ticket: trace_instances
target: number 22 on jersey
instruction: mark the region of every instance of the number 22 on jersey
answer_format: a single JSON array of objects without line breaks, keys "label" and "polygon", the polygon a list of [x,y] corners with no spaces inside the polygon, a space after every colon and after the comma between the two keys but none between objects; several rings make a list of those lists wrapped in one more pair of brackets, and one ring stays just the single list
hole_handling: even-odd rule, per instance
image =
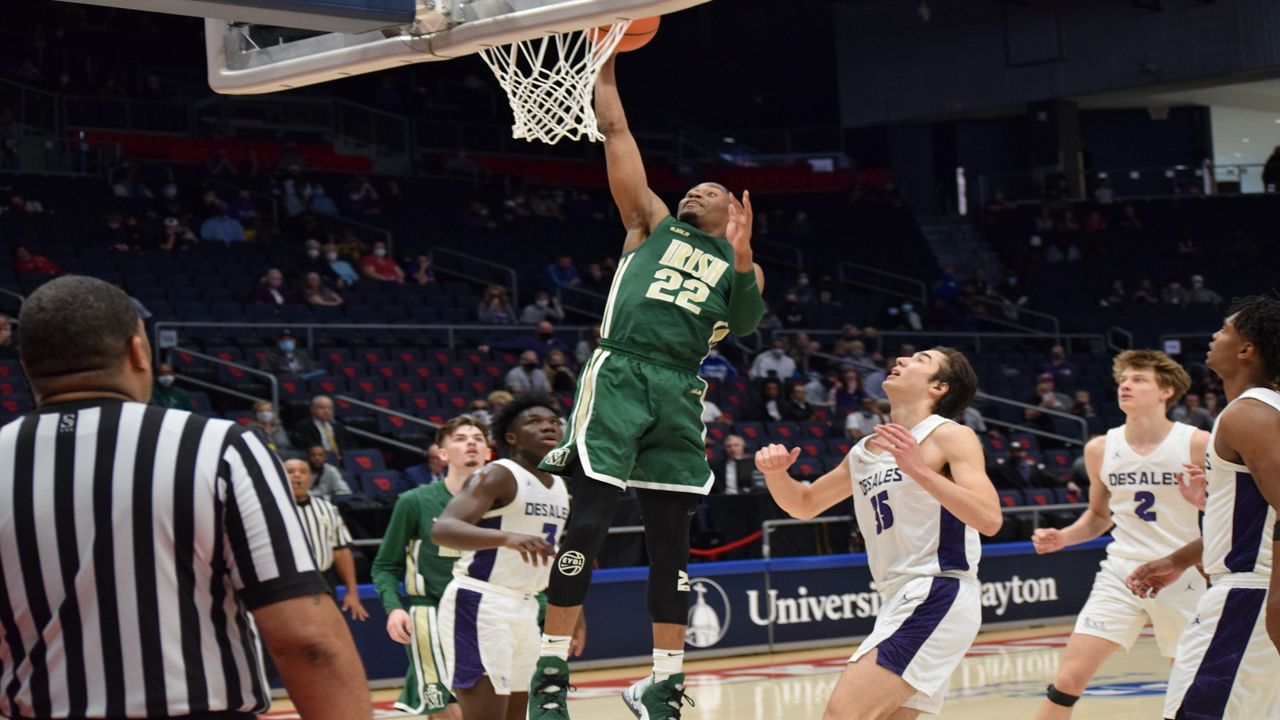
[{"label": "number 22 on jersey", "polygon": [[[728,263],[685,242],[672,239],[659,262],[663,266],[654,272],[653,280],[646,293],[647,298],[673,303],[695,315],[701,314],[702,309],[700,305],[710,295],[710,289],[718,283],[728,268]],[[684,277],[687,272],[694,277]]]}]

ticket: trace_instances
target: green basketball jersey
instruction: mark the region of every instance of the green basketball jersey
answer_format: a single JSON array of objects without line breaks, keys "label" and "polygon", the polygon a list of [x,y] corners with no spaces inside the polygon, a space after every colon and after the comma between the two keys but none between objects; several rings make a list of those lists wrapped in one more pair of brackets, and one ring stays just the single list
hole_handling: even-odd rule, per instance
[{"label": "green basketball jersey", "polygon": [[372,567],[372,579],[387,612],[401,607],[399,585],[403,581],[405,593],[412,604],[437,606],[445,588],[452,578],[452,565],[461,555],[461,551],[439,547],[430,540],[430,533],[434,523],[453,496],[442,480],[405,492],[399,496]]},{"label": "green basketball jersey", "polygon": [[727,317],[734,273],[732,247],[724,237],[711,236],[691,225],[667,215],[641,245],[621,258],[609,294],[601,326],[601,345],[635,353],[653,362],[695,372],[711,347],[729,333]]}]

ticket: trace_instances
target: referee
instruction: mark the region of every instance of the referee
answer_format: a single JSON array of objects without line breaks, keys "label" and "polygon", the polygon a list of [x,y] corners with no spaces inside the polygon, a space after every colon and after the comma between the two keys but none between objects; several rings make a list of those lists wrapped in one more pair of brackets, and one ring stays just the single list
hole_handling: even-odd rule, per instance
[{"label": "referee", "polygon": [[309,461],[301,458],[292,458],[284,461],[284,466],[295,502],[318,569],[332,590],[337,588],[336,579],[340,579],[347,589],[340,608],[350,612],[352,619],[362,621],[368,619],[368,613],[360,601],[354,557],[351,547],[352,537],[336,506],[324,498],[310,494],[314,479]]},{"label": "referee", "polygon": [[22,306],[19,330],[20,357],[40,409],[0,428],[0,715],[19,719],[144,718],[151,720],[250,720],[269,707],[259,633],[303,717],[327,720],[370,718],[368,686],[351,637],[314,564],[279,463],[259,440],[233,423],[146,405],[152,388],[151,348],[130,297],[107,282],[67,275],[41,286]]}]

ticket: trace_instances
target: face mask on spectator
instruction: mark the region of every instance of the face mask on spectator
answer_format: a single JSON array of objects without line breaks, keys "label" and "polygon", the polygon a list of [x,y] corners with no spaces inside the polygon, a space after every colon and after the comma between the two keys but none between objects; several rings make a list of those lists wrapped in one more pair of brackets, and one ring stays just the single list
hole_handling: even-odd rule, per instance
[{"label": "face mask on spectator", "polygon": [[320,255],[320,251],[316,249],[308,249],[306,254],[309,258],[314,259]]},{"label": "face mask on spectator", "polygon": [[386,256],[387,252],[385,248],[376,248],[373,250],[373,254],[378,257],[382,257]]},{"label": "face mask on spectator", "polygon": [[275,417],[273,411],[259,411],[255,416],[258,421],[262,423],[270,423],[274,421]]},{"label": "face mask on spectator", "polygon": [[545,299],[538,299],[535,303],[539,308],[544,308],[549,306],[549,300]]},{"label": "face mask on spectator", "polygon": [[522,367],[527,370],[535,370],[539,365],[535,362],[525,362],[527,363],[522,363]]},{"label": "face mask on spectator", "polygon": [[157,377],[157,382],[163,387],[170,387],[173,383],[176,378],[172,375],[161,375]]},{"label": "face mask on spectator", "polygon": [[326,260],[330,262],[335,262],[338,258],[338,253],[333,251],[325,253]]},{"label": "face mask on spectator", "polygon": [[282,351],[287,353],[295,351],[296,346],[295,342],[291,340],[284,340],[279,343],[279,347]]}]

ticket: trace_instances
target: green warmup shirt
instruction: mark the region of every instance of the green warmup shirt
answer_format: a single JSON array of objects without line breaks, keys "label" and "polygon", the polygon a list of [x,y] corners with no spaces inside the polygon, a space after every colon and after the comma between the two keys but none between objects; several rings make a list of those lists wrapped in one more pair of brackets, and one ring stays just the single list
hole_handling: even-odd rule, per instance
[{"label": "green warmup shirt", "polygon": [[[695,373],[711,347],[730,333],[729,308],[735,277],[732,247],[724,237],[711,236],[691,225],[667,215],[641,245],[621,258],[608,298],[601,326],[601,347],[638,354],[652,363]],[[754,273],[750,273],[749,286],[756,294]],[[750,333],[754,328],[753,322],[749,328],[735,328]]]},{"label": "green warmup shirt", "polygon": [[372,578],[385,611],[403,609],[399,588],[402,581],[410,604],[437,606],[445,588],[452,578],[452,568],[461,551],[440,547],[431,542],[430,533],[434,523],[453,496],[442,480],[404,493],[398,499],[372,567]]}]

